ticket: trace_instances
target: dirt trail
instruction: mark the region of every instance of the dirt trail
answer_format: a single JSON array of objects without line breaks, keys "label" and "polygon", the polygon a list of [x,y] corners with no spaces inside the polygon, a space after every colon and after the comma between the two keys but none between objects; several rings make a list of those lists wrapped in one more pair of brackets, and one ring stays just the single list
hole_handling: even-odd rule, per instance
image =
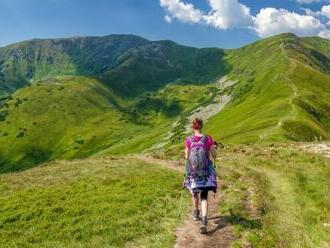
[{"label": "dirt trail", "polygon": [[322,155],[330,159],[330,144],[324,143],[308,143],[310,144],[305,144],[301,145],[301,148],[306,151],[308,152],[315,153]]},{"label": "dirt trail", "polygon": [[199,222],[193,221],[190,214],[186,218],[182,225],[177,228],[176,233],[177,240],[176,238],[175,248],[183,248],[190,247],[188,248],[209,247],[231,247],[232,240],[234,239],[232,232],[231,227],[228,222],[228,218],[225,216],[219,216],[218,212],[218,208],[220,201],[221,196],[218,192],[213,198],[213,193],[209,193],[209,206],[208,233],[205,235],[200,234],[199,229]]},{"label": "dirt trail", "polygon": [[167,160],[158,159],[151,156],[147,154],[135,154],[131,156],[133,157],[142,160],[148,163],[152,163],[161,165],[167,168],[178,171],[183,173],[184,169],[182,165],[181,165],[179,161]]},{"label": "dirt trail", "polygon": [[[288,70],[286,75],[285,76],[287,83],[288,86],[292,92],[292,95],[288,98],[289,102],[290,107],[291,105],[291,110],[289,113],[278,120],[277,124],[261,133],[259,136],[259,140],[261,141],[266,139],[273,131],[282,127],[284,122],[293,118],[294,117],[297,111],[295,103],[294,105],[294,100],[299,97],[299,94],[298,87],[296,86],[291,78],[291,75],[293,75],[298,63],[300,63],[300,62],[289,57],[286,49],[287,45],[281,39],[280,49],[282,54],[289,62]],[[275,81],[278,80],[278,77],[274,77],[273,82],[277,82]]]},{"label": "dirt trail", "polygon": [[[209,248],[207,247],[222,248],[231,247],[231,243],[234,238],[231,227],[226,216],[219,216],[218,211],[218,207],[221,200],[221,196],[218,192],[214,197],[213,191],[209,195],[208,233],[205,235],[200,234],[199,229],[200,223],[192,220],[190,212],[186,217],[183,223],[177,228],[176,233],[176,241],[174,247],[177,248],[187,248],[185,247],[194,248]],[[159,164],[170,169],[178,171],[183,172],[183,166],[177,161],[163,160],[154,158],[150,156],[141,154],[133,155],[136,158],[144,161],[150,163],[154,163]]]}]

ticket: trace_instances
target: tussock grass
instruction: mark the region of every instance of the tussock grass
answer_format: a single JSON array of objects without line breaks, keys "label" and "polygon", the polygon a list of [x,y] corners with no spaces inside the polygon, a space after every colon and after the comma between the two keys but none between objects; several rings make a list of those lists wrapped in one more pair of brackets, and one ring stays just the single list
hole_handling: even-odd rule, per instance
[{"label": "tussock grass", "polygon": [[122,247],[129,242],[143,246],[151,244],[155,247],[169,247],[173,244],[174,238],[173,232],[182,215],[187,209],[187,198],[180,202],[181,175],[157,166],[130,159],[110,157],[109,158],[66,161],[55,161],[23,172],[7,174],[0,177],[0,233],[1,247]]},{"label": "tussock grass", "polygon": [[[22,172],[3,174],[0,178],[0,212],[1,239],[5,247],[17,246],[22,247],[38,246],[81,247],[99,246],[104,247],[172,247],[174,240],[174,230],[190,206],[188,195],[184,193],[181,201],[181,175],[157,166],[118,156],[106,157],[99,157],[69,161],[56,161]],[[323,225],[330,220],[330,209],[328,180],[330,176],[329,160],[319,155],[304,152],[296,144],[285,143],[273,145],[240,145],[230,146],[221,151],[217,164],[222,199],[218,212],[224,217],[228,225],[232,225],[235,236],[233,247],[251,246],[255,247],[327,247],[330,243],[330,230]]]},{"label": "tussock grass", "polygon": [[330,243],[330,230],[322,225],[330,221],[330,203],[329,199],[330,191],[328,180],[330,175],[329,160],[318,155],[307,154],[300,150],[294,145],[285,144],[268,147],[264,146],[236,146],[225,150],[218,163],[218,172],[220,176],[221,190],[223,197],[223,201],[220,207],[220,212],[224,215],[228,215],[230,223],[234,224],[238,240],[233,245],[240,247],[245,244],[251,244],[256,247],[327,247]]}]

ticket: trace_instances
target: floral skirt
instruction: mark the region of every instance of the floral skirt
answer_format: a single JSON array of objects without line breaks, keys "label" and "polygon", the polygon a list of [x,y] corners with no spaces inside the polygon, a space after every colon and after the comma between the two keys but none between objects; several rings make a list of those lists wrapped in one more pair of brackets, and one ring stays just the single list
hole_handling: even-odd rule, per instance
[{"label": "floral skirt", "polygon": [[183,186],[192,193],[194,193],[207,190],[210,191],[216,192],[217,190],[218,185],[217,180],[217,175],[211,161],[210,161],[207,167],[206,168],[206,175],[202,177],[198,177],[197,175],[190,174],[188,171],[184,179]]}]

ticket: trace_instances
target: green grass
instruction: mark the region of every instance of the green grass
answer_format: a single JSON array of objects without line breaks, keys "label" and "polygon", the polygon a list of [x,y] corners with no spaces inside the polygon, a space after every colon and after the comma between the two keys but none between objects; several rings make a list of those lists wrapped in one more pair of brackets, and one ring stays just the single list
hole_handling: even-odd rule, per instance
[{"label": "green grass", "polygon": [[[58,49],[54,55],[54,67],[52,71],[42,56],[32,78],[28,79],[33,85],[21,89],[9,96],[2,95],[0,102],[0,172],[14,171],[29,168],[40,162],[56,158],[83,158],[97,153],[106,154],[125,154],[145,150],[164,140],[169,139],[162,152],[174,154],[183,137],[188,115],[197,107],[211,102],[215,95],[219,93],[212,81],[227,72],[230,79],[237,81],[236,85],[225,90],[232,96],[232,101],[219,113],[214,116],[207,122],[205,130],[217,140],[228,143],[248,143],[281,142],[289,140],[306,141],[328,139],[330,129],[329,80],[327,59],[329,44],[326,40],[303,39],[290,34],[283,34],[265,39],[239,49],[225,51],[220,49],[199,49],[180,46],[170,41],[150,42],[137,37],[115,36],[96,38],[60,40],[54,45],[51,40],[33,41],[2,48],[0,54],[6,58],[10,49],[33,49],[39,47],[46,56],[53,45]],[[101,51],[92,49],[89,55],[77,48],[70,50],[73,54],[61,50],[58,45],[66,42],[72,47],[83,42],[102,42],[106,43],[114,41],[125,44],[114,51],[118,58],[111,53],[111,66],[100,73],[95,72],[103,66],[104,61],[96,55],[89,65],[84,64],[83,59]],[[6,60],[10,65],[8,69],[19,72],[26,70],[28,64],[24,59],[18,64],[11,60]],[[67,65],[63,56],[70,55],[72,68]],[[173,130],[172,123],[179,119],[179,123]],[[4,80],[5,76],[0,75],[0,80]],[[172,136],[167,137],[171,130]],[[140,46],[133,46],[137,42]]]},{"label": "green grass", "polygon": [[198,49],[191,47],[181,46],[171,41],[158,41],[132,49],[118,58],[116,67],[102,74],[99,78],[117,94],[124,98],[133,98],[145,93],[147,91],[156,91],[164,87],[170,82],[174,82],[182,84],[205,84],[223,75],[230,69],[224,58],[225,52],[221,49],[212,48],[202,49]]},{"label": "green grass", "polygon": [[[174,240],[174,231],[191,204],[188,195],[181,190],[182,175],[176,172],[169,171],[159,166],[148,164],[123,156],[101,157],[69,161],[61,160],[47,163],[23,172],[10,173],[0,176],[0,237],[3,247],[87,247],[91,246],[108,247],[138,246],[145,247],[172,247]],[[328,180],[330,175],[329,162],[326,158],[299,150],[299,144],[278,144],[276,145],[238,145],[228,147],[220,152],[217,167],[220,183],[221,203],[218,211],[225,219],[227,225],[231,225],[234,233],[233,247],[242,247],[249,245],[256,247],[327,247],[330,243],[330,230],[322,224],[330,222],[330,208]]]},{"label": "green grass", "polygon": [[240,247],[245,244],[250,244],[254,247],[272,247],[276,246],[287,247],[327,247],[330,243],[330,230],[322,225],[330,220],[330,208],[328,180],[330,175],[329,160],[320,156],[306,153],[298,149],[295,145],[284,144],[273,146],[237,146],[225,149],[218,162],[218,172],[220,177],[221,191],[223,195],[223,200],[219,209],[222,215],[228,216],[228,223],[234,224],[234,230],[237,237],[234,245]]},{"label": "green grass", "polygon": [[117,57],[122,54],[135,47],[147,44],[147,40],[141,37],[132,35],[111,35],[100,37],[79,37],[60,39],[38,39],[21,42],[3,47],[0,47],[1,66],[3,69],[0,74],[0,87],[6,92],[11,93],[22,87],[29,85],[29,83],[65,75],[78,75],[82,76],[98,74],[114,64]]},{"label": "green grass", "polygon": [[303,141],[311,141],[329,138],[329,125],[330,121],[329,110],[330,106],[328,102],[330,89],[328,83],[330,79],[327,69],[326,54],[318,56],[314,54],[326,51],[322,46],[329,47],[329,42],[325,40],[319,40],[319,44],[313,47],[302,39],[290,34],[284,34],[265,39],[239,49],[228,52],[226,59],[233,69],[228,75],[239,82],[232,92],[233,100],[222,112],[211,118],[206,127],[207,132],[213,134],[217,139],[232,143],[255,143],[271,141],[284,141],[288,140]]},{"label": "green grass", "polygon": [[[24,78],[21,74],[27,73],[30,64],[23,60],[17,64],[7,60],[7,72],[0,75],[0,173],[7,173],[0,176],[0,240],[3,247],[94,247],[170,247],[174,241],[174,231],[180,220],[179,214],[188,210],[189,201],[186,193],[182,205],[179,200],[182,176],[155,165],[146,164],[123,155],[144,151],[167,139],[164,148],[151,150],[154,155],[177,159],[182,155],[184,132],[190,112],[199,106],[210,103],[218,92],[211,81],[224,73],[238,84],[225,90],[233,99],[222,112],[214,116],[206,123],[205,131],[219,141],[229,144],[246,143],[251,144],[230,146],[221,152],[218,164],[222,197],[219,211],[233,227],[236,238],[232,247],[329,247],[330,230],[322,225],[330,220],[329,161],[317,155],[308,154],[298,149],[299,143],[294,144],[287,141],[307,141],[330,139],[329,42],[323,39],[297,37],[290,34],[281,34],[235,50],[183,48],[169,41],[153,43],[138,39],[143,45],[125,52],[126,45],[135,47],[135,37],[112,56],[111,69],[98,73],[104,66],[104,60],[93,61],[95,50],[90,54],[83,53],[69,59],[61,52],[54,57],[55,68],[40,60],[33,78]],[[90,159],[68,161],[61,160],[40,164],[50,159],[89,158]],[[175,120],[179,120],[177,127],[171,126]],[[8,78],[13,84],[7,90]],[[121,157],[103,157],[108,155],[121,155]],[[0,49],[0,57],[7,49]],[[109,39],[104,37],[102,43]]]},{"label": "green grass", "polygon": [[225,73],[228,69],[226,63],[223,59],[224,53],[223,49],[212,48],[198,49],[193,47],[181,46],[171,41],[149,41],[141,37],[132,35],[110,35],[101,37],[79,37],[60,39],[42,39],[26,41],[0,48],[0,65],[3,69],[0,74],[0,92],[11,93],[18,89],[41,80],[51,79],[57,76],[92,76],[97,78],[123,98],[135,97],[147,91],[159,89],[169,82],[175,81],[186,84],[208,82]]},{"label": "green grass", "polygon": [[[40,84],[28,87],[18,91],[10,97],[6,104],[1,107],[2,113],[6,113],[5,118],[0,122],[1,130],[0,137],[1,143],[0,148],[0,152],[5,160],[10,161],[12,165],[18,164],[13,167],[9,164],[0,169],[3,171],[28,168],[38,162],[58,157],[86,156],[110,145],[109,142],[114,142],[113,137],[111,140],[111,134],[120,129],[124,122],[127,127],[135,125],[130,123],[126,125],[126,117],[113,106],[111,94],[103,85],[92,79],[80,77],[81,78],[68,78],[52,80],[46,84]],[[12,146],[9,144],[16,144]]]},{"label": "green grass", "polygon": [[207,132],[211,133],[217,139],[232,143],[257,142],[271,139],[280,141],[286,138],[279,134],[281,130],[273,130],[273,127],[277,125],[278,121],[290,111],[291,107],[288,99],[291,94],[291,90],[287,83],[285,72],[290,64],[283,55],[280,48],[281,40],[279,37],[273,37],[233,51],[228,55],[227,59],[234,69],[230,74],[231,78],[239,82],[232,93],[233,97],[233,101],[220,113],[209,120],[206,127]]},{"label": "green grass", "polygon": [[66,76],[39,82],[36,84],[19,90],[10,96],[0,107],[0,172],[16,171],[30,168],[41,162],[56,158],[81,158],[90,156],[99,152],[103,154],[125,154],[141,151],[151,147],[162,139],[165,139],[173,121],[179,116],[189,112],[195,107],[210,100],[213,97],[209,94],[212,84],[194,85],[170,84],[158,91],[146,93],[134,99],[122,98],[96,79],[89,77]]},{"label": "green grass", "polygon": [[180,219],[187,210],[188,202],[186,196],[180,201],[182,176],[175,172],[169,171],[158,166],[122,157],[105,157],[107,158],[66,161],[55,161],[27,171],[0,176],[0,233],[1,247],[122,247],[130,242],[137,246],[170,247],[174,241],[174,230]]}]

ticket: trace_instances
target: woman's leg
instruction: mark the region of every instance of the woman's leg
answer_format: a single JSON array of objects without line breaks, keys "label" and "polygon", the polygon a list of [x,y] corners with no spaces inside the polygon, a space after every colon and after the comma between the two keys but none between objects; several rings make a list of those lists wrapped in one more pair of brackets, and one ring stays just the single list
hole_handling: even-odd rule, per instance
[{"label": "woman's leg", "polygon": [[206,234],[207,232],[207,221],[208,203],[207,199],[208,191],[209,190],[206,190],[201,192],[201,202],[202,216],[201,221],[202,219],[201,228],[200,230],[202,234]]},{"label": "woman's leg", "polygon": [[194,193],[192,194],[192,198],[193,206],[195,211],[199,211],[199,193]]},{"label": "woman's leg", "polygon": [[208,201],[207,199],[208,195],[208,191],[206,190],[204,191],[202,191],[201,194],[201,206],[202,214],[202,218],[205,218],[203,217],[207,218],[208,208]]},{"label": "woman's leg", "polygon": [[193,210],[192,217],[193,215],[193,220],[198,221],[196,220],[200,220],[199,203],[199,193],[193,193],[192,196]]}]

